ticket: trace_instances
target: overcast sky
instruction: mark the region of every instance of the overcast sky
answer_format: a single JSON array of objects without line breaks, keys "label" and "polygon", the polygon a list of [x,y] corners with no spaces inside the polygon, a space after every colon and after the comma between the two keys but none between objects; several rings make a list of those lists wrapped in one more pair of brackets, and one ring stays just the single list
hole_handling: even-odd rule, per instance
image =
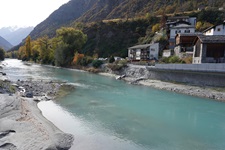
[{"label": "overcast sky", "polygon": [[55,10],[65,3],[66,3],[70,0],[1,0],[0,3],[0,28],[4,27],[13,26],[17,26],[21,27],[28,26],[35,26],[44,20]]}]

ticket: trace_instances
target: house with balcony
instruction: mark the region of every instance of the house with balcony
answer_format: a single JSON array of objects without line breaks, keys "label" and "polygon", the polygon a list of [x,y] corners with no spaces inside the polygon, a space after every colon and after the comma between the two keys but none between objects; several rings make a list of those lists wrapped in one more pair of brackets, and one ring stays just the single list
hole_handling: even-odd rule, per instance
[{"label": "house with balcony", "polygon": [[175,36],[180,33],[180,34],[183,33],[195,33],[196,17],[183,16],[179,16],[177,17],[169,17],[166,24],[167,26],[167,33],[169,41],[169,47],[170,49],[174,49],[175,45]]},{"label": "house with balcony", "polygon": [[159,51],[159,43],[153,43],[155,44],[150,44],[138,45],[128,48],[128,58],[133,61],[142,61],[149,60],[158,59]]}]

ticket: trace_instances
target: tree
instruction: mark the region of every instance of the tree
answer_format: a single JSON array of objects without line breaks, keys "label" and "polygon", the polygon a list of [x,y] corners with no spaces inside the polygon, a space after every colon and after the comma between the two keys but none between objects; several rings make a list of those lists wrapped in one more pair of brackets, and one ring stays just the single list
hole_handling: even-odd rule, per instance
[{"label": "tree", "polygon": [[5,57],[5,53],[4,49],[0,47],[0,59],[1,61],[4,60]]},{"label": "tree", "polygon": [[111,56],[109,59],[109,63],[113,63],[115,60],[114,56]]},{"label": "tree", "polygon": [[160,30],[160,24],[155,24],[152,28],[152,33],[156,33],[155,32]]},{"label": "tree", "polygon": [[31,38],[29,35],[26,39],[25,47],[26,49],[26,56],[27,60],[29,60],[31,55]]},{"label": "tree", "polygon": [[48,36],[44,36],[44,37],[38,39],[37,41],[39,49],[39,54],[40,52],[39,58],[41,61],[41,62],[45,64],[52,63],[52,62],[54,59],[53,49],[51,47],[52,43]]},{"label": "tree", "polygon": [[83,45],[86,43],[87,39],[87,35],[85,35],[82,31],[69,27],[70,28],[62,27],[56,31],[57,34],[55,39],[57,42],[57,44],[55,52],[55,60],[57,65],[62,66],[66,66],[71,64],[72,62],[75,51],[79,52]]},{"label": "tree", "polygon": [[99,68],[103,63],[103,61],[99,60],[93,60],[92,65],[94,66],[92,67]]},{"label": "tree", "polygon": [[26,50],[25,46],[21,46],[18,51],[18,58],[24,61],[25,59],[26,61]]}]

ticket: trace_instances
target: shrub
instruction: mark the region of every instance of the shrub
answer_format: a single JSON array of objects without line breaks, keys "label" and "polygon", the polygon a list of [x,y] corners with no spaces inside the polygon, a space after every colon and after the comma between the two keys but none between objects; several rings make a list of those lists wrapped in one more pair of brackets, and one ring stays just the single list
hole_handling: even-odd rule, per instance
[{"label": "shrub", "polygon": [[113,63],[115,60],[114,56],[111,56],[109,59],[109,63]]},{"label": "shrub", "polygon": [[185,63],[185,61],[181,59],[177,56],[171,56],[169,57],[165,57],[161,58],[160,62],[163,63]]},{"label": "shrub", "polygon": [[99,60],[93,60],[92,63],[93,67],[98,68],[103,64],[103,61]]},{"label": "shrub", "polygon": [[127,66],[127,60],[122,60],[118,61],[118,64],[122,65],[123,67],[126,66]]},{"label": "shrub", "polygon": [[124,66],[119,64],[108,64],[107,67],[111,69],[113,71],[117,71],[121,70]]},{"label": "shrub", "polygon": [[177,56],[171,56],[173,57],[169,57],[169,63],[179,63],[180,62],[180,58]]},{"label": "shrub", "polygon": [[192,58],[193,60],[192,56],[187,57],[183,58],[183,61],[187,64],[191,64],[192,62]]}]

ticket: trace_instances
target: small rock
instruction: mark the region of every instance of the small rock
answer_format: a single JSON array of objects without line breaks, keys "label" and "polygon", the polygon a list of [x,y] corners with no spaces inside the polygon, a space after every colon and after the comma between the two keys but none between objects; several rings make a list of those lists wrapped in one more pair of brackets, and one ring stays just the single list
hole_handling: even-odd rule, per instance
[{"label": "small rock", "polygon": [[40,102],[42,100],[36,99],[33,100],[36,102]]},{"label": "small rock", "polygon": [[28,98],[33,98],[33,92],[28,92],[24,95]]}]

